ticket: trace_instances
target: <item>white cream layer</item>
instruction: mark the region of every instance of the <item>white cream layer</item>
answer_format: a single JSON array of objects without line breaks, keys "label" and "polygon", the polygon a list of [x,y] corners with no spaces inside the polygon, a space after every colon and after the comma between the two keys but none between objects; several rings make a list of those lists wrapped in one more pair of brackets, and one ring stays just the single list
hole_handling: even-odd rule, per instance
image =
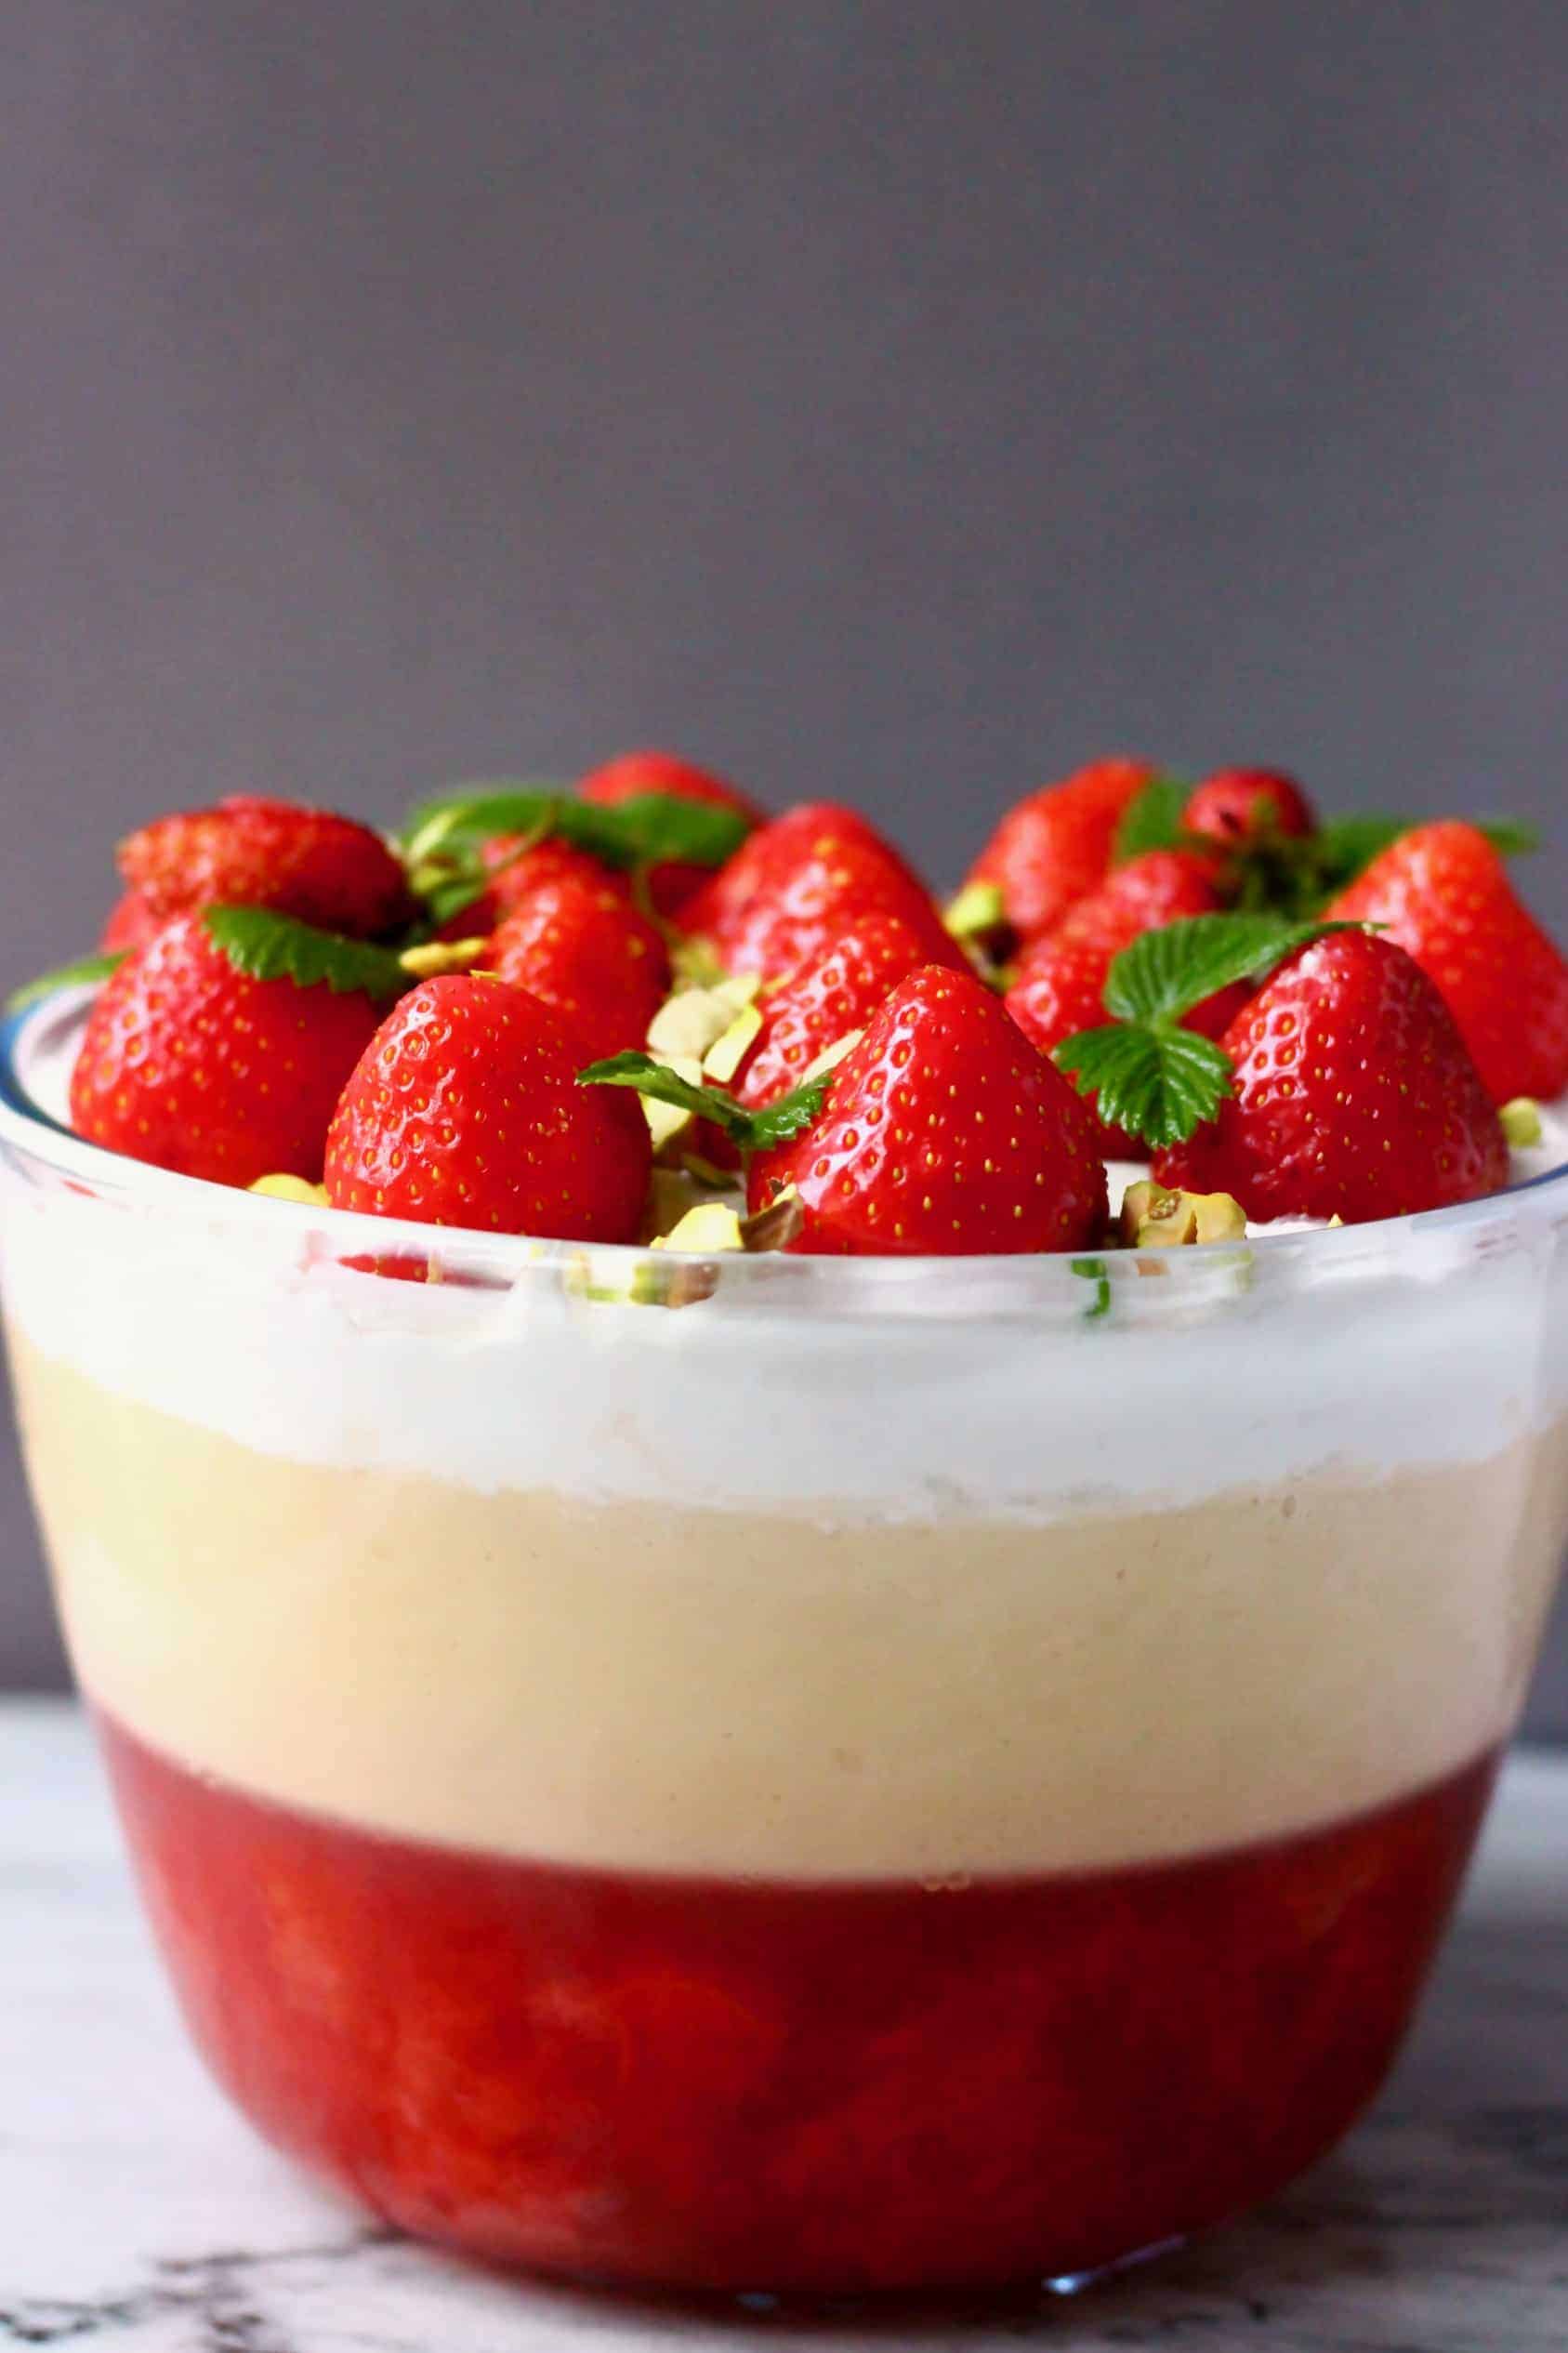
[{"label": "white cream layer", "polygon": [[[1028,1262],[947,1262],[936,1275],[889,1266],[886,1312],[860,1316],[797,1307],[792,1292],[746,1283],[677,1313],[587,1296],[584,1274],[625,1283],[624,1261],[569,1278],[552,1265],[533,1266],[510,1290],[389,1282],[336,1264],[341,1222],[281,1203],[245,1202],[243,1228],[229,1223],[232,1196],[157,1175],[175,1210],[139,1199],[137,1170],[118,1200],[6,1179],[0,1252],[7,1315],[38,1350],[118,1393],[257,1451],[308,1464],[408,1471],[488,1493],[548,1488],[567,1498],[805,1513],[824,1527],[869,1514],[907,1523],[970,1514],[1048,1523],[1089,1504],[1198,1501],[1225,1484],[1263,1487],[1347,1461],[1370,1473],[1489,1456],[1568,1409],[1568,1279],[1543,1211],[1484,1257],[1446,1218],[1296,1241],[1311,1258],[1284,1266],[1273,1245],[1208,1258],[1201,1296],[1183,1264],[1179,1318],[1160,1280],[1118,1279],[1112,1314],[1090,1321],[1094,1280],[1058,1282],[1084,1302],[1048,1315],[1018,1304],[1041,1270]],[[24,1072],[42,1096],[59,1077],[58,1059]],[[1568,1156],[1568,1121],[1535,1158]]]}]

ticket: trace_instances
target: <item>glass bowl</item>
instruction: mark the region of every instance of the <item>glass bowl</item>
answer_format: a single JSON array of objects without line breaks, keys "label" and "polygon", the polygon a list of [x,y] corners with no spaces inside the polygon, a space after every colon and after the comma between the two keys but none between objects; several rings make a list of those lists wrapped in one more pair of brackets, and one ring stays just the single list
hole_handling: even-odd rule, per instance
[{"label": "glass bowl", "polygon": [[1336,2140],[1376,2092],[1410,2019],[1524,1697],[1568,1526],[1567,1171],[1459,1210],[1354,1229],[1100,1260],[698,1261],[371,1222],[217,1188],[108,1156],[52,1125],[82,1001],[65,994],[14,1023],[0,1057],[0,1249],[22,1437],[78,1675],[99,1725],[146,1901],[192,2031],[217,2078],[264,2133],[396,2224],[488,2257],[577,2277],[721,2293],[966,2290],[1084,2274],[1211,2225],[1277,2190]]}]

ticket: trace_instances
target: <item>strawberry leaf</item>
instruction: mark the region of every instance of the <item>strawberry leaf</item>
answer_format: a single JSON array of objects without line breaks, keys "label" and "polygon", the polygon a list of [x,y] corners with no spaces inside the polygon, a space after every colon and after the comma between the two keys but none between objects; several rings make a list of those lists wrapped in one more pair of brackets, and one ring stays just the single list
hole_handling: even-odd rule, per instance
[{"label": "strawberry leaf", "polygon": [[[1299,853],[1310,866],[1311,882],[1323,897],[1333,895],[1357,879],[1380,854],[1424,820],[1384,813],[1362,813],[1330,820],[1299,847]],[[1533,828],[1509,818],[1476,822],[1476,827],[1502,857],[1527,854],[1539,848],[1539,834]]]},{"label": "strawberry leaf", "polygon": [[201,920],[234,969],[259,982],[285,977],[303,988],[324,984],[336,993],[362,992],[387,999],[402,995],[415,981],[393,950],[316,929],[273,910],[257,906],[217,906],[205,908]]},{"label": "strawberry leaf", "polygon": [[790,1140],[812,1125],[824,1107],[833,1074],[829,1071],[797,1087],[763,1108],[748,1111],[725,1089],[713,1082],[693,1083],[645,1052],[626,1051],[591,1064],[577,1074],[577,1084],[631,1087],[645,1096],[691,1112],[719,1126],[744,1152],[756,1152]]},{"label": "strawberry leaf", "polygon": [[431,884],[422,894],[426,914],[431,925],[439,929],[455,917],[485,900],[491,879],[480,868],[465,865],[463,868]]},{"label": "strawberry leaf", "polygon": [[1262,976],[1291,954],[1337,926],[1269,914],[1210,914],[1183,919],[1142,934],[1112,963],[1104,993],[1105,1009],[1119,1022],[1162,1027],[1173,1025],[1204,1000],[1233,984]]},{"label": "strawberry leaf", "polygon": [[1179,777],[1163,774],[1151,778],[1127,808],[1118,826],[1113,852],[1113,864],[1118,866],[1148,853],[1178,846],[1182,839],[1181,818],[1193,787]]},{"label": "strawberry leaf", "polygon": [[1232,1065],[1219,1046],[1191,1031],[1114,1024],[1077,1035],[1057,1048],[1054,1060],[1073,1077],[1080,1093],[1096,1095],[1098,1117],[1144,1139],[1156,1148],[1188,1139],[1199,1125],[1214,1117],[1232,1087]]},{"label": "strawberry leaf", "polygon": [[557,787],[481,787],[426,804],[412,813],[402,833],[406,857],[411,865],[464,857],[497,835],[519,834],[537,839],[559,837],[618,867],[670,861],[717,867],[731,855],[751,830],[747,820],[735,811],[659,793],[638,795],[613,805],[583,801]]},{"label": "strawberry leaf", "polygon": [[1537,828],[1516,820],[1500,818],[1479,822],[1478,828],[1500,856],[1530,855],[1539,851],[1542,839]]},{"label": "strawberry leaf", "polygon": [[127,951],[103,951],[85,957],[44,974],[20,986],[7,998],[5,1011],[10,1014],[20,1012],[59,990],[72,986],[99,984],[111,976],[125,960]]}]

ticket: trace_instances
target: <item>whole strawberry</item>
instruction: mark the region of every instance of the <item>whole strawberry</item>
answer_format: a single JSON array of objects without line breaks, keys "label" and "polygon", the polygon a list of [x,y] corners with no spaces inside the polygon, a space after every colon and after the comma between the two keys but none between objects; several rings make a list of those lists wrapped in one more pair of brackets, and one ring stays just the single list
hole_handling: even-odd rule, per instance
[{"label": "whole strawberry", "polygon": [[1234,1094],[1221,1104],[1216,1119],[1156,1156],[1153,1173],[1162,1186],[1235,1196],[1254,1221],[1297,1216],[1357,1223],[1422,1211],[1481,1196],[1508,1183],[1509,1157],[1499,1121],[1459,1032],[1435,987],[1402,948],[1376,934],[1352,930],[1320,938],[1287,960],[1228,1030],[1221,1044],[1234,1069]]},{"label": "whole strawberry", "polygon": [[258,906],[348,936],[371,939],[407,921],[412,909],[402,867],[375,832],[345,817],[264,798],[235,795],[211,809],[160,816],[121,843],[117,861],[125,882],[159,919],[215,904]]},{"label": "whole strawberry", "polygon": [[1072,906],[1106,880],[1121,819],[1156,773],[1149,764],[1123,758],[1100,760],[1027,796],[1006,813],[969,871],[966,887],[992,885],[1000,895],[1000,926],[1015,942],[1029,942],[1057,924]]},{"label": "whole strawberry", "polygon": [[197,915],[174,918],[107,981],[89,1012],[71,1087],[72,1125],[86,1138],[142,1161],[242,1188],[266,1174],[288,1173],[312,1183],[321,1177],[325,1135],[339,1091],[380,1019],[380,1009],[367,993],[336,990],[324,982],[303,987],[291,978],[255,979],[237,968]]},{"label": "whole strawberry", "polygon": [[373,1038],[344,1088],[326,1143],[325,1183],[334,1207],[425,1223],[589,1241],[620,1242],[636,1238],[650,1178],[651,1150],[645,1116],[630,1094],[576,1086],[582,1049],[559,1014],[523,988],[484,974],[428,980],[398,1003]]},{"label": "whole strawberry", "polygon": [[1285,773],[1262,770],[1226,770],[1211,774],[1194,790],[1182,813],[1182,829],[1231,847],[1245,848],[1264,840],[1306,839],[1317,829],[1316,813],[1299,785]]},{"label": "whole strawberry", "polygon": [[[1113,961],[1133,940],[1179,919],[1218,911],[1222,904],[1212,866],[1203,858],[1184,850],[1146,853],[1116,869],[1100,888],[1077,903],[1057,927],[1024,952],[1015,984],[1004,999],[1008,1011],[1040,1051],[1048,1055],[1068,1038],[1105,1023],[1103,995]],[[1247,1000],[1251,991],[1240,985],[1228,987],[1196,1006],[1185,1018],[1185,1026],[1218,1038]],[[1119,1130],[1107,1127],[1101,1136],[1102,1148],[1112,1157],[1141,1157],[1141,1145]]]},{"label": "whole strawberry", "polygon": [[873,913],[896,913],[924,943],[931,960],[945,960],[951,946],[929,893],[904,861],[863,817],[832,803],[800,804],[756,832],[683,909],[681,928],[708,940],[723,968],[734,974],[758,972],[766,979],[780,978],[807,957],[830,945],[850,923]]},{"label": "whole strawberry", "polygon": [[[652,749],[624,753],[579,780],[580,797],[603,805],[613,805],[646,795],[663,794],[731,810],[756,826],[763,823],[762,813],[733,784],[667,753]],[[647,879],[651,901],[661,916],[673,919],[708,878],[708,869],[679,861],[665,861],[650,867]]]},{"label": "whole strawberry", "polygon": [[876,1013],[860,1042],[834,1073],[823,1112],[798,1137],[752,1158],[747,1195],[753,1210],[764,1208],[786,1186],[797,1186],[805,1221],[794,1249],[830,1254],[973,1254],[1079,1250],[1098,1240],[1107,1212],[1106,1186],[1092,1115],[1058,1071],[1030,1045],[996,998],[971,974],[928,965],[906,976]]},{"label": "whole strawberry", "polygon": [[1336,919],[1376,923],[1416,961],[1441,992],[1468,1045],[1494,1103],[1502,1104],[1522,1095],[1552,1100],[1568,1090],[1568,963],[1513,892],[1499,853],[1475,826],[1455,821],[1430,825],[1406,833],[1382,853],[1328,910]]},{"label": "whole strawberry", "polygon": [[162,919],[156,916],[139,892],[130,891],[122,894],[106,919],[99,942],[100,951],[107,953],[125,953],[145,945],[162,926]]},{"label": "whole strawberry", "polygon": [[[904,976],[932,960],[929,942],[898,915],[881,913],[850,923],[831,945],[804,958],[760,1003],[761,1027],[732,1085],[738,1100],[748,1107],[763,1105],[797,1084],[819,1057],[851,1032],[863,1029]],[[955,971],[969,970],[960,951],[948,940],[942,961]]]},{"label": "whole strawberry", "polygon": [[516,835],[498,835],[484,843],[480,857],[489,879],[480,894],[458,908],[439,926],[438,938],[455,940],[491,933],[539,888],[567,879],[598,890],[612,890],[629,904],[632,894],[627,876],[578,847],[555,836],[537,840]]},{"label": "whole strawberry", "polygon": [[567,875],[537,884],[496,931],[484,958],[486,967],[555,1008],[582,1044],[585,1062],[640,1045],[669,986],[669,959],[663,937],[616,887]]}]

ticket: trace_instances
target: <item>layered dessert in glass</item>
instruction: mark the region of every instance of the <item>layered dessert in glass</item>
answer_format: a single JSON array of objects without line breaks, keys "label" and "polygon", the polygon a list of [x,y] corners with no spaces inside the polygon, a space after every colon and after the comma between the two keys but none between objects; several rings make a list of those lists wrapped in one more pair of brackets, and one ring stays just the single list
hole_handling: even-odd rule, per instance
[{"label": "layered dessert in glass", "polygon": [[[662,1142],[667,1234],[609,1240],[431,1221],[323,1200],[299,1169],[256,1192],[72,1134],[91,993],[63,988],[13,1022],[5,1060],[3,1274],[20,1423],[76,1672],[100,1727],[145,1899],[192,2031],[218,2080],[265,2134],[396,2225],[486,2256],[564,2275],[708,2291],[916,2292],[1083,2275],[1206,2227],[1277,2190],[1337,2138],[1376,2093],[1412,2015],[1525,1694],[1568,1524],[1564,1128],[1511,1102],[1501,1184],[1438,1207],[1340,1224],[1165,1180],[1068,1250],[847,1247],[847,1118],[864,1119],[864,1041],[831,1064],[794,1135],[745,1127],[745,1076],[683,1077],[712,1118]],[[360,1067],[396,1089],[384,1036],[436,982],[411,977]],[[1222,1198],[1232,1212],[1219,1242],[1166,1246],[1181,1203],[1206,1231]],[[341,1198],[350,1181],[341,1109],[324,1159]],[[471,1099],[436,1087],[417,1116],[435,1124]],[[930,1146],[981,1184],[968,1140]],[[930,1038],[907,1012],[887,1052]]]}]

